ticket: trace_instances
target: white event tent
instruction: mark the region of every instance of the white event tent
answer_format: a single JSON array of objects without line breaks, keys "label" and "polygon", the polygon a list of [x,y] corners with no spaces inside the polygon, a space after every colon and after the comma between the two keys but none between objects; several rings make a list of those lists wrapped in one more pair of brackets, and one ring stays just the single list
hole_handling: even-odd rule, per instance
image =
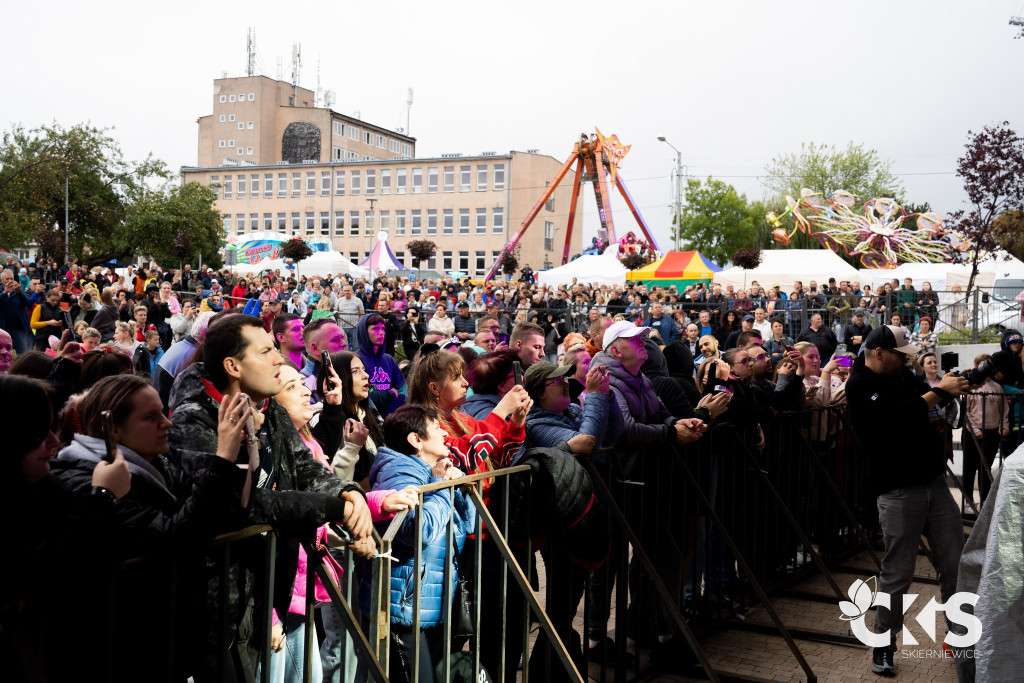
[{"label": "white event tent", "polygon": [[[964,290],[969,282],[971,268],[969,264],[932,263],[910,263],[901,265],[894,269],[863,269],[859,271],[861,284],[870,284],[873,290],[894,279],[902,281],[909,276],[917,290],[923,282],[929,282],[935,291],[947,291],[954,285],[958,285]],[[1006,279],[1024,279],[1024,263],[1011,255],[1008,260],[1003,260],[1003,254],[993,259],[989,259],[979,264],[979,271],[975,282],[976,286],[983,288],[991,288],[995,280]]]},{"label": "white event tent", "polygon": [[347,274],[357,278],[369,276],[369,270],[354,264],[340,252],[334,251],[319,251],[296,264],[298,274],[304,274],[308,277],[312,275]]},{"label": "white event tent", "polygon": [[774,249],[762,251],[762,262],[757,268],[749,270],[734,266],[714,274],[713,283],[725,286],[730,284],[737,288],[746,288],[755,280],[764,288],[779,284],[787,295],[791,292],[794,281],[799,280],[807,290],[810,281],[814,280],[821,284],[827,283],[829,278],[856,280],[859,276],[858,271],[831,250],[825,249],[802,250],[798,249]]},{"label": "white event tent", "polygon": [[584,255],[562,266],[537,272],[537,282],[543,285],[554,286],[565,284],[571,284],[574,277],[580,284],[587,283],[597,283],[601,285],[624,285],[626,280],[626,269],[616,257],[617,245],[605,249],[602,255]]}]

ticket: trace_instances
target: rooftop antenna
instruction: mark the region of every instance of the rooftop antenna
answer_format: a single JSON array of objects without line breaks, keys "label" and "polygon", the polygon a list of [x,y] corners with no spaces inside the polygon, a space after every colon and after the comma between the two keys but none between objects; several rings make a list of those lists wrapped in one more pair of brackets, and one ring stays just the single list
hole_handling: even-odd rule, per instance
[{"label": "rooftop antenna", "polygon": [[409,136],[411,135],[410,122],[410,117],[411,107],[413,103],[413,87],[408,88],[407,103],[407,123],[405,133],[405,135]]},{"label": "rooftop antenna", "polygon": [[297,94],[297,89],[299,85],[299,77],[302,64],[301,63],[301,43],[293,43],[292,62],[293,103],[297,105],[298,101]]},{"label": "rooftop antenna", "polygon": [[247,76],[251,77],[255,75],[256,50],[255,43],[255,32],[254,28],[248,29],[247,42]]},{"label": "rooftop antenna", "polygon": [[316,82],[315,107],[320,108],[322,104],[323,91],[321,87],[320,78],[320,57],[318,54],[316,69]]},{"label": "rooftop antenna", "polygon": [[283,81],[283,60],[281,56],[277,56],[277,81]]},{"label": "rooftop antenna", "polygon": [[[1011,16],[1009,20],[1009,25],[1013,26],[1017,26],[1024,27],[1024,21],[1024,17],[1020,16]],[[1019,33],[1013,37],[1015,39],[1019,39],[1024,37],[1024,29],[1023,27]]]}]

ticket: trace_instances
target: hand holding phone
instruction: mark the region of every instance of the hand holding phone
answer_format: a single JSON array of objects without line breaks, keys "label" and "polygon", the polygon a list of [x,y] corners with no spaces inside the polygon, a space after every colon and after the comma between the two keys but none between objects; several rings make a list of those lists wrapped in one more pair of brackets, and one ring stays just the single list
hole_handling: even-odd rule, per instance
[{"label": "hand holding phone", "polygon": [[325,350],[320,352],[321,367],[319,371],[317,384],[319,388],[325,392],[329,391],[333,389],[334,383],[331,377],[331,371],[332,365],[329,353]]}]

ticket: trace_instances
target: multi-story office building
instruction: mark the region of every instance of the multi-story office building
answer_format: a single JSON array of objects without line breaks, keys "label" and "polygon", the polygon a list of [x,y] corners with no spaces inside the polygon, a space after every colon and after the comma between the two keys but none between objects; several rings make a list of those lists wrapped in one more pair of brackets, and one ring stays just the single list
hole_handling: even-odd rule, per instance
[{"label": "multi-story office building", "polygon": [[[313,92],[261,76],[219,79],[214,82],[213,114],[199,118],[198,166],[182,168],[183,181],[215,185],[226,236],[241,238],[249,232],[275,231],[285,236],[329,237],[335,249],[359,263],[369,252],[379,231],[388,232],[388,242],[400,262],[412,266],[405,244],[414,239],[429,239],[438,245],[434,261],[421,266],[441,271],[456,270],[475,276],[483,276],[560,168],[560,160],[534,153],[484,153],[476,156],[446,155],[439,158],[415,158],[415,139],[315,105]],[[520,263],[535,268],[561,264],[572,184],[564,182],[540,211],[520,244]],[[582,219],[576,215],[570,254],[580,253]]]}]

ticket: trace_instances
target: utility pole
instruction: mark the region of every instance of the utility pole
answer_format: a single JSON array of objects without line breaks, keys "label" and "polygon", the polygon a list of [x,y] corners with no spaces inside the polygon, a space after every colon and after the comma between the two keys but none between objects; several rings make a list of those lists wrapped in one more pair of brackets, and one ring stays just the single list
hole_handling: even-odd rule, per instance
[{"label": "utility pole", "polygon": [[65,266],[69,261],[69,169],[67,160],[65,160],[65,236],[65,249],[64,260]]},{"label": "utility pole", "polygon": [[370,237],[370,249],[368,253],[368,260],[372,254],[373,242],[374,229],[373,225],[374,221],[374,206],[378,199],[376,198],[367,198],[366,200],[370,206],[370,217],[366,227],[368,233]]},{"label": "utility pole", "polygon": [[681,158],[681,152],[663,136],[658,136],[658,140],[664,142],[672,148],[676,153],[676,185],[675,208],[676,226],[675,230],[674,249],[679,252],[680,248],[681,217],[682,179],[683,176]]}]

